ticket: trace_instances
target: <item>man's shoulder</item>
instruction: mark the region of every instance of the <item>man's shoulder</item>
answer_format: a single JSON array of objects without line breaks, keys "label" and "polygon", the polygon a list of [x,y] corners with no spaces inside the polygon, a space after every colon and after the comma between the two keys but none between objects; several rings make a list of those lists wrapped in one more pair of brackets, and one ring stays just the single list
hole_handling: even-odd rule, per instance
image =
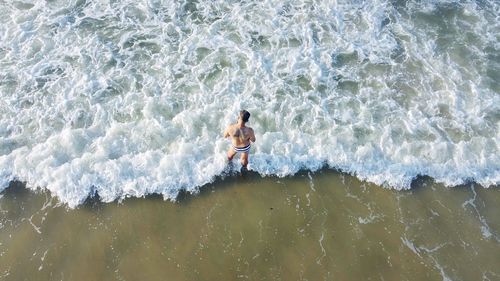
[{"label": "man's shoulder", "polygon": [[228,126],[227,131],[232,132],[234,132],[238,129],[237,126],[238,128],[237,124],[232,124]]}]

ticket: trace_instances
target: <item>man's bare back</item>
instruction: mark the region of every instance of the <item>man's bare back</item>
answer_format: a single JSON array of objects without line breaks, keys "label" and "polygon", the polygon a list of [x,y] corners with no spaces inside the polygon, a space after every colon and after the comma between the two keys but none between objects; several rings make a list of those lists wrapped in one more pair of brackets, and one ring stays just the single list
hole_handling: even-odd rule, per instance
[{"label": "man's bare back", "polygon": [[254,134],[253,129],[249,127],[241,127],[237,124],[228,125],[227,132],[229,138],[230,136],[233,146],[237,147],[241,147],[246,146],[250,143],[251,139]]},{"label": "man's bare back", "polygon": [[232,145],[227,154],[228,159],[230,162],[237,153],[241,153],[241,163],[244,168],[246,168],[248,161],[248,156],[250,149],[250,144],[256,140],[254,132],[251,127],[246,127],[245,125],[248,120],[250,116],[249,112],[245,110],[241,110],[239,114],[237,123],[229,125],[224,132],[224,138],[231,138]]}]

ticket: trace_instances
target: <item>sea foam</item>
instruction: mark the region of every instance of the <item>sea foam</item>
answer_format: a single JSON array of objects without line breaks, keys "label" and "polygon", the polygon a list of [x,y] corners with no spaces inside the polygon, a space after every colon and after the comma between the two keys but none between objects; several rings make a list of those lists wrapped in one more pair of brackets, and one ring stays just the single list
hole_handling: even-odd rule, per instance
[{"label": "sea foam", "polygon": [[304,168],[314,171],[326,166],[356,175],[360,179],[395,189],[407,189],[417,175],[426,175],[450,187],[472,181],[486,187],[498,185],[500,178],[499,129],[500,114],[498,44],[500,7],[497,1],[410,1],[404,2],[375,1],[91,1],[20,1],[0,4],[0,190],[6,188],[12,180],[25,181],[30,188],[44,187],[71,207],[79,205],[90,195],[97,194],[105,202],[128,197],[157,193],[174,200],[182,189],[193,193],[227,171],[225,155],[230,143],[221,136],[225,127],[236,120],[236,113],[243,107],[252,113],[249,124],[256,131],[257,141],[252,147],[249,168],[263,175],[289,176]]}]

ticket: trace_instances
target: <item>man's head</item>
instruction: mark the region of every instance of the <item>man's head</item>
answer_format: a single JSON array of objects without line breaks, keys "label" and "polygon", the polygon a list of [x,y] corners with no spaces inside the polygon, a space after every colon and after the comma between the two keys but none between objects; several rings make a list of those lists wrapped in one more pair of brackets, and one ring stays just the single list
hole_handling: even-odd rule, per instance
[{"label": "man's head", "polygon": [[250,113],[249,112],[245,110],[241,110],[239,114],[239,116],[244,123],[248,122],[250,115]]}]

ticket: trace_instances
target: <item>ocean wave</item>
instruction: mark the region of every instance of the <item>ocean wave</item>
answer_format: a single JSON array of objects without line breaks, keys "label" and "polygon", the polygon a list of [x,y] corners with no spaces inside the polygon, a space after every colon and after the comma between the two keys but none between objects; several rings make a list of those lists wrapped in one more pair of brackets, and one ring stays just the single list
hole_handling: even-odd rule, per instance
[{"label": "ocean wave", "polygon": [[72,208],[96,192],[105,203],[127,197],[158,193],[173,201],[181,191],[195,192],[227,171],[225,156],[229,143],[222,138],[222,130],[235,119],[238,111],[244,107],[252,113],[249,125],[255,129],[257,137],[250,156],[250,169],[262,175],[289,176],[303,169],[316,171],[324,166],[356,175],[360,179],[395,189],[407,189],[416,176],[426,175],[450,187],[472,181],[486,187],[498,185],[500,177],[500,156],[498,150],[500,115],[498,45],[500,5],[495,1],[410,1],[403,3],[387,1],[140,1],[98,2],[68,1],[0,3],[0,189],[6,188],[11,180],[25,181],[30,188],[44,187]]}]

